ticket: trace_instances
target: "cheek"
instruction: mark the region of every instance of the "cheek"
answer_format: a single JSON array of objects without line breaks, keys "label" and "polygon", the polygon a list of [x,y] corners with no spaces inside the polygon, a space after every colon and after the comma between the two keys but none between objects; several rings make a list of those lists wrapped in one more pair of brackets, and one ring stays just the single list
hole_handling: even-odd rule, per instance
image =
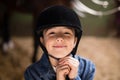
[{"label": "cheek", "polygon": [[53,43],[53,40],[48,39],[44,41],[46,42],[44,44],[47,49],[49,49]]},{"label": "cheek", "polygon": [[67,43],[69,47],[70,48],[74,48],[75,44],[76,43],[72,40],[68,42],[67,40]]}]

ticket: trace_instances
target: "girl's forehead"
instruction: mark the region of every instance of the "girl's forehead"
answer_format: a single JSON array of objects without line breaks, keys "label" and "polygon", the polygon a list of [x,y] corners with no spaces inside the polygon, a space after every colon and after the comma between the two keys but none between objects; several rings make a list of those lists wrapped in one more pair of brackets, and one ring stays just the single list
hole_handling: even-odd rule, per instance
[{"label": "girl's forehead", "polygon": [[49,30],[69,30],[73,31],[75,30],[71,27],[61,26],[54,26],[56,27],[52,27],[44,29],[45,32]]}]

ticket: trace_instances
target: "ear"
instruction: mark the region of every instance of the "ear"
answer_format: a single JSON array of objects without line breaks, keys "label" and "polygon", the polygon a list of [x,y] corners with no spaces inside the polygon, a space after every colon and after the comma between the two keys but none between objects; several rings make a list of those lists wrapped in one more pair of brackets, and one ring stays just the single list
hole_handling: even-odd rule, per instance
[{"label": "ear", "polygon": [[40,41],[44,46],[44,42],[43,37],[40,37]]},{"label": "ear", "polygon": [[76,45],[77,41],[77,37],[75,37],[74,44],[74,48]]}]

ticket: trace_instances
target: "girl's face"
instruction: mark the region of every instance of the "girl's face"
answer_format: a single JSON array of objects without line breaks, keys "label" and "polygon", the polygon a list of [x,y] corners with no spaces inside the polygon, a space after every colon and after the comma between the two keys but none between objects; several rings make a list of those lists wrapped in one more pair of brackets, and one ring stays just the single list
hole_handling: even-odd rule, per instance
[{"label": "girl's face", "polygon": [[48,54],[49,54],[57,58],[62,58],[68,55],[72,51],[76,44],[77,40],[77,38],[75,36],[75,31],[73,29],[62,26],[56,26],[58,27],[54,27],[47,29],[46,28],[43,32],[43,37],[40,37],[40,40],[43,45],[44,45],[48,52]]}]

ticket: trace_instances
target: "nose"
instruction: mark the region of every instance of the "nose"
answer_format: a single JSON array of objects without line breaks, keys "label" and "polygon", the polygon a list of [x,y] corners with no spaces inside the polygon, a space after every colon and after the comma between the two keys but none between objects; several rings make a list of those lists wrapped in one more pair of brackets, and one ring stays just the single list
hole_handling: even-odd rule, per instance
[{"label": "nose", "polygon": [[60,36],[56,38],[56,41],[59,42],[63,42],[63,37],[60,37]]}]

